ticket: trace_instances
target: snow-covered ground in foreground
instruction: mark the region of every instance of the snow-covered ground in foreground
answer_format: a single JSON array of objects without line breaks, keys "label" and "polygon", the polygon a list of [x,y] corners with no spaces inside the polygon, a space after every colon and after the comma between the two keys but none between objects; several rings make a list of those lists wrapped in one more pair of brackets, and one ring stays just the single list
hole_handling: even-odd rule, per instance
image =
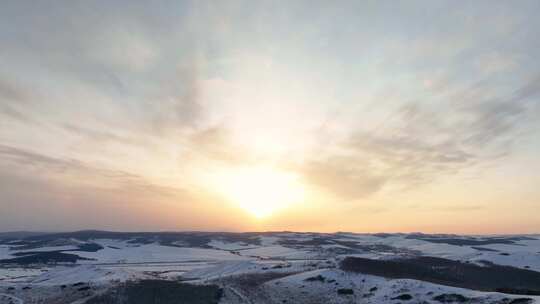
[{"label": "snow-covered ground in foreground", "polygon": [[[38,243],[23,247],[6,242],[0,242],[0,259],[11,259],[39,252],[61,252],[87,259],[71,263],[16,265],[0,264],[0,293],[13,293],[22,299],[29,299],[38,294],[57,297],[65,291],[58,286],[68,286],[73,294],[77,289],[72,285],[80,282],[88,284],[95,290],[124,281],[149,278],[175,280],[180,279],[199,284],[216,282],[226,287],[225,294],[237,295],[224,299],[224,303],[241,303],[252,296],[260,300],[251,303],[304,303],[438,303],[432,299],[439,294],[455,293],[482,303],[496,303],[505,298],[537,298],[529,296],[514,296],[449,287],[415,280],[399,279],[386,279],[381,277],[343,272],[337,268],[339,261],[349,256],[355,256],[373,259],[390,259],[407,256],[429,256],[471,262],[480,265],[485,261],[540,272],[540,236],[486,237],[473,237],[408,234],[388,234],[384,235],[343,233],[333,234],[299,233],[280,232],[227,238],[225,234],[194,235],[197,239],[191,243],[183,239],[166,243],[155,236],[139,241],[139,237],[103,238],[80,238],[72,237]],[[229,280],[240,275],[277,275],[256,288],[258,293],[244,295],[242,290],[228,285]],[[351,289],[353,294],[339,294],[338,289]],[[395,298],[404,294],[410,295],[411,301]],[[93,245],[99,248],[89,249],[83,245]],[[325,279],[306,280],[318,276]]]},{"label": "snow-covered ground in foreground", "polygon": [[33,278],[43,273],[48,271],[48,268],[24,268],[14,267],[12,268],[0,268],[0,284],[3,282],[25,282],[32,278]]},{"label": "snow-covered ground in foreground", "polygon": [[[266,282],[262,289],[262,294],[272,295],[272,303],[283,303],[283,299],[290,303],[393,303],[400,302],[421,303],[425,300],[427,304],[437,296],[443,294],[458,294],[468,298],[477,299],[477,303],[493,303],[504,298],[523,298],[523,296],[509,295],[491,292],[482,292],[440,285],[409,279],[387,279],[375,276],[350,273],[335,269],[323,269],[305,272]],[[349,289],[353,291],[350,295],[339,294],[338,289]],[[410,294],[411,299],[403,301],[397,297]],[[325,281],[308,279],[317,277],[322,278]],[[538,301],[540,297],[528,297]]]}]

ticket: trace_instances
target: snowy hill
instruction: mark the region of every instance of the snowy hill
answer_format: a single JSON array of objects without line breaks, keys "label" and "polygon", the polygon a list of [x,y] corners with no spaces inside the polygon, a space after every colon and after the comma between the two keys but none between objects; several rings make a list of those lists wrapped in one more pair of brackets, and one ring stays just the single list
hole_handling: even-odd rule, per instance
[{"label": "snowy hill", "polygon": [[508,236],[468,236],[412,234],[297,233],[287,232],[243,233],[177,232],[155,232],[131,233],[96,231],[80,231],[69,233],[41,234],[0,234],[0,293],[6,294],[6,304],[15,297],[23,301],[30,301],[36,297],[84,302],[128,282],[142,280],[170,280],[189,284],[221,286],[220,301],[224,303],[446,303],[450,302],[515,304],[535,302],[540,294],[540,235]]}]

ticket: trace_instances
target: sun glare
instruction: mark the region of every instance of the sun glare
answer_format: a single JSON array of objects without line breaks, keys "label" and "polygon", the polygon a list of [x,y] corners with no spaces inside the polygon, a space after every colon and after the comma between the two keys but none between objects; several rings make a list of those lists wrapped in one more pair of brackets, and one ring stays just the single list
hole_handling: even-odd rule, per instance
[{"label": "sun glare", "polygon": [[279,170],[269,167],[252,167],[225,171],[219,175],[217,185],[219,192],[228,200],[236,204],[243,209],[258,218],[264,218],[295,203],[302,201],[304,197],[304,189],[299,180],[297,175],[292,173]]}]

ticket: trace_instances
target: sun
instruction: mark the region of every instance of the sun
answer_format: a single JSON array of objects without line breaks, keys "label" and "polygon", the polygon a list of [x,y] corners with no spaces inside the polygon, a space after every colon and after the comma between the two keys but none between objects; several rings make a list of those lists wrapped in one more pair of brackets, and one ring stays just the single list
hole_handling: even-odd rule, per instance
[{"label": "sun", "polygon": [[241,208],[258,218],[268,217],[272,214],[304,199],[304,188],[296,174],[271,167],[264,167],[246,167],[227,170],[217,175],[217,190],[221,195]]}]

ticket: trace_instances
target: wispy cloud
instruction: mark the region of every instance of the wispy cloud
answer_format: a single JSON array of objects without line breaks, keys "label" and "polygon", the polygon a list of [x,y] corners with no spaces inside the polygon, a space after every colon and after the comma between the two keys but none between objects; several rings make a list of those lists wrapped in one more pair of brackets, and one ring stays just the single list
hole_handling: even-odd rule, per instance
[{"label": "wispy cloud", "polygon": [[49,156],[35,152],[10,146],[0,145],[0,169],[4,175],[8,175],[13,166],[19,171],[17,175],[24,173],[30,174],[34,178],[45,180],[49,180],[52,184],[57,183],[61,186],[80,188],[86,188],[86,191],[121,191],[122,193],[131,194],[137,193],[146,197],[155,195],[164,196],[174,196],[183,195],[187,192],[182,189],[153,184],[142,177],[138,175],[123,171],[95,167],[76,159],[62,159]]},{"label": "wispy cloud", "polygon": [[150,99],[145,105],[150,109],[150,121],[154,131],[159,132],[166,130],[181,130],[187,128],[196,128],[202,118],[204,111],[200,98],[200,83],[199,68],[195,66],[190,66],[183,68],[179,68],[174,78],[168,81],[160,95]]},{"label": "wispy cloud", "polygon": [[0,115],[27,123],[33,120],[25,113],[24,108],[27,105],[31,98],[29,93],[19,85],[12,82],[7,81],[0,77]]},{"label": "wispy cloud", "polygon": [[[519,128],[536,119],[526,115],[527,110],[537,105],[540,91],[540,82],[538,78],[533,78],[506,96],[488,97],[477,99],[475,97],[484,95],[484,87],[473,87],[446,98],[444,104],[436,105],[418,102],[406,104],[390,116],[392,120],[371,131],[354,131],[345,141],[338,143],[339,154],[307,162],[302,170],[307,180],[347,200],[359,199],[380,191],[387,183],[407,188],[420,183],[429,183],[441,176],[456,173],[463,169],[500,158],[508,154],[512,143],[517,139]],[[454,96],[462,96],[455,101]]]}]

